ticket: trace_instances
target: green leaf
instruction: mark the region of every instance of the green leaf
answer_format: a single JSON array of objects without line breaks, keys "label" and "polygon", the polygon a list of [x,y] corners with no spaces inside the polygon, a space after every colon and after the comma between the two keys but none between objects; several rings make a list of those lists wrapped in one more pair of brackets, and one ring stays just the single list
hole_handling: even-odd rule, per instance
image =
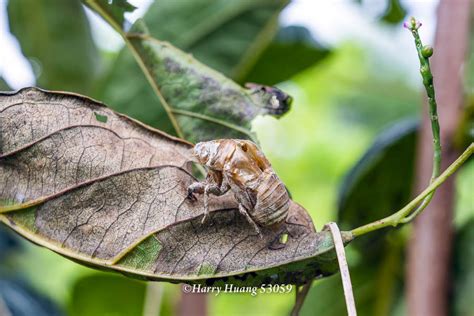
[{"label": "green leaf", "polygon": [[[257,87],[244,89],[226,77],[201,63],[168,43],[159,41],[149,36],[143,24],[139,21],[132,29],[132,32],[125,35],[130,46],[147,77],[149,82],[159,99],[175,128],[176,134],[193,142],[219,138],[242,138],[255,140],[254,135],[250,132],[251,122],[257,115],[265,114],[282,115],[288,110],[291,99],[279,90]],[[155,126],[151,120],[157,116],[165,117],[164,113],[157,106],[157,102],[146,104],[147,110],[142,112],[146,105],[141,105],[135,117]],[[132,83],[129,88],[133,90],[139,87]],[[118,109],[129,114],[126,110],[119,107]]]},{"label": "green leaf", "polygon": [[243,78],[275,35],[278,28],[278,17],[281,10],[288,4],[290,0],[237,0],[233,1],[221,0],[210,1],[206,0],[185,1],[159,0],[153,3],[144,18],[152,36],[163,41],[168,41],[177,47],[187,52],[192,53],[195,58],[231,78],[238,80]]},{"label": "green leaf", "polygon": [[[219,196],[209,196],[209,215],[206,222],[202,223],[205,208],[203,199],[188,199],[188,187],[197,180],[190,174],[191,144],[116,113],[94,100],[75,94],[43,91],[35,88],[26,88],[16,93],[0,93],[0,221],[28,239],[62,255],[89,266],[118,271],[136,278],[221,285],[226,282],[251,285],[266,283],[302,283],[313,277],[331,274],[338,269],[331,235],[327,231],[316,233],[312,221],[304,208],[291,201],[285,225],[289,237],[283,248],[273,249],[269,246],[281,235],[279,231],[263,227],[261,238],[239,212],[237,202],[232,192]],[[346,243],[352,239],[351,233],[344,233],[343,238]],[[107,117],[106,123],[96,117]]]},{"label": "green leaf", "polygon": [[[359,226],[386,217],[403,206],[409,201],[414,169],[415,146],[416,134],[418,127],[418,122],[413,120],[405,120],[397,123],[380,134],[372,145],[346,175],[340,188],[338,200],[338,222],[342,229],[346,229]],[[366,256],[368,251],[372,253],[380,251],[384,244],[383,232],[375,232],[355,242],[353,246],[360,250]]]},{"label": "green leaf", "polygon": [[[350,271],[357,311],[359,315],[392,315],[395,305],[401,296],[403,291],[403,262],[402,260],[404,249],[401,245],[387,244],[382,255],[376,260],[363,260],[351,265],[351,271]],[[341,276],[338,274],[319,281],[315,281],[309,293],[301,312],[301,316],[310,315],[343,315],[347,314],[342,285]]]},{"label": "green leaf", "polygon": [[71,299],[68,305],[68,315],[73,316],[108,315],[120,316],[139,315],[143,315],[143,309],[145,298],[146,284],[142,282],[114,275],[113,274],[94,274],[86,276],[78,280],[73,286]]},{"label": "green leaf", "polygon": [[16,0],[8,2],[8,10],[10,30],[19,40],[23,54],[31,60],[38,77],[38,85],[45,88],[59,90],[67,90],[86,93],[91,89],[98,68],[98,53],[91,36],[90,27],[80,2],[76,0],[65,1],[61,0]]},{"label": "green leaf", "polygon": [[[114,109],[127,114],[150,125],[185,138],[193,142],[218,138],[233,138],[256,139],[250,131],[251,121],[258,115],[267,113],[279,116],[288,110],[288,104],[283,104],[281,108],[275,108],[269,103],[274,94],[260,93],[265,90],[244,89],[229,79],[168,44],[143,35],[148,33],[142,22],[137,22],[133,32],[142,34],[142,37],[122,33],[146,76],[148,83],[127,49],[121,52],[113,68],[97,91],[96,96],[114,105]],[[194,18],[201,15],[209,16],[209,12],[215,12],[211,16],[218,18],[236,14],[234,5],[240,3],[248,14],[253,15],[260,11],[249,10],[257,4],[253,2],[217,2],[207,6],[201,6],[202,10],[211,10],[202,12],[194,7],[195,2],[164,2],[156,2],[145,17],[152,24],[152,33],[157,34],[159,39],[175,41],[188,38],[187,43],[181,42],[181,46],[188,45],[186,49],[207,62],[217,56],[227,56],[219,48],[225,49],[231,54],[244,51],[245,44],[240,51],[224,43],[217,45],[207,41],[213,41],[214,37],[202,38],[187,32],[198,31]],[[212,25],[212,19],[198,19],[201,23],[210,22],[202,26],[203,36],[213,29],[222,38],[233,39],[221,24]],[[100,2],[88,1],[89,6],[102,14]],[[199,50],[209,55],[209,59],[199,57]],[[186,24],[181,27],[174,26],[174,21],[181,21]],[[277,13],[273,2],[264,2]],[[173,61],[174,67],[164,64],[166,60]],[[237,36],[254,33],[240,31]],[[173,25],[172,29],[167,23],[161,23],[165,19]],[[171,33],[184,28],[185,33]],[[164,18],[172,15],[178,17],[171,20]],[[247,25],[245,21],[241,21],[237,25]],[[184,12],[193,12],[193,14],[184,16]],[[225,57],[226,62],[236,58]],[[192,46],[190,38],[196,41]],[[282,3],[276,7],[281,9]],[[189,7],[186,11],[182,6]],[[219,71],[224,68],[217,66]],[[110,17],[104,16],[109,21]]]},{"label": "green leaf", "polygon": [[339,92],[337,97],[339,106],[335,110],[338,118],[350,124],[357,124],[362,126],[379,132],[388,125],[396,121],[416,116],[418,115],[420,107],[418,106],[419,100],[418,91],[414,90],[403,81],[390,79],[385,76],[379,76],[380,72],[368,75],[364,72],[363,79],[355,79],[352,84],[345,85],[342,91]]},{"label": "green leaf", "polygon": [[406,9],[404,8],[400,2],[400,0],[387,0],[387,6],[386,10],[380,19],[388,23],[395,24],[396,24],[402,21],[405,17],[407,13]]},{"label": "green leaf", "polygon": [[[340,275],[338,274],[322,280],[317,280],[308,294],[300,314],[302,316],[316,315],[335,316],[346,315],[347,313]],[[358,314],[363,315],[370,315],[375,293],[375,279],[371,273],[366,269],[360,267],[356,268],[351,268],[351,275],[353,286],[353,290]]]},{"label": "green leaf", "polygon": [[[386,8],[385,10],[380,17],[381,20],[391,24],[396,24],[402,21],[406,15],[407,13],[406,9],[402,5],[400,0],[386,0]],[[352,0],[358,4],[362,4],[363,0]]]},{"label": "green leaf", "polygon": [[323,47],[314,39],[309,31],[305,27],[299,26],[289,26],[280,29],[275,38],[266,49],[250,72],[243,81],[252,82],[257,82],[269,85],[273,85],[286,80],[328,56],[329,50]]}]

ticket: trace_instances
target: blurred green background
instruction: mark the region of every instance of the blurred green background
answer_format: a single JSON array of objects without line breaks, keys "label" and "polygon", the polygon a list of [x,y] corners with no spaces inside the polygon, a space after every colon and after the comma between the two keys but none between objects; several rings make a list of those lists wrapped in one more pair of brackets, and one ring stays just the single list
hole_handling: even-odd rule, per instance
[{"label": "blurred green background", "polygon": [[[152,4],[148,1],[129,1],[139,8],[127,17],[131,22],[143,14],[152,34],[159,39],[166,40],[240,83],[248,81],[277,86],[295,98],[291,111],[282,118],[258,117],[252,124],[263,150],[297,202],[309,211],[318,230],[328,221],[336,221],[346,230],[379,218],[402,206],[410,198],[418,123],[421,113],[421,80],[418,76],[417,61],[410,34],[402,29],[401,24],[406,15],[415,14],[424,23],[422,35],[427,43],[431,41],[436,22],[434,15],[436,0],[423,4],[407,1],[337,1],[331,4],[315,4],[311,1],[213,1],[209,0],[189,1],[158,0]],[[1,0],[2,35],[0,86],[3,90],[17,89],[27,85],[36,85],[48,89],[74,91],[97,98],[113,108],[169,132],[170,123],[163,119],[156,99],[137,65],[114,32],[76,0]],[[100,272],[81,266],[18,238],[0,227],[0,296],[13,315],[144,315],[147,284],[114,274]],[[356,299],[360,315],[404,315],[404,251],[410,227],[365,236],[347,248]],[[473,198],[474,164],[472,160],[458,173],[455,222],[457,230],[453,269],[452,315],[474,315],[474,307],[469,297],[474,289],[474,202]],[[266,294],[253,297],[248,294],[208,295],[208,315],[287,315],[295,302],[292,294]],[[314,283],[301,315],[344,315],[345,308],[339,274]],[[181,293],[179,285],[163,284],[161,288],[161,315],[176,315]],[[472,95],[474,70],[471,57],[466,72],[466,94]],[[460,137],[472,137],[472,120],[468,121]]]}]

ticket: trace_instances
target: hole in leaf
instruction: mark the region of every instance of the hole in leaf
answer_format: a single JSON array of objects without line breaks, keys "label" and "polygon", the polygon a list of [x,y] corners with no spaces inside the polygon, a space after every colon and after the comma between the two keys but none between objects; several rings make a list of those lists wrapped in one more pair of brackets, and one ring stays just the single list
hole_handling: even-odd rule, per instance
[{"label": "hole in leaf", "polygon": [[104,123],[107,123],[108,117],[106,115],[102,115],[96,112],[94,112],[95,117],[97,121]]},{"label": "hole in leaf", "polygon": [[279,242],[282,244],[286,244],[288,240],[288,234],[286,233],[282,233],[284,234],[281,234],[279,238]]},{"label": "hole in leaf", "polygon": [[206,171],[200,164],[193,162],[189,162],[191,165],[191,169],[193,176],[195,176],[199,182],[204,180],[206,175]]}]

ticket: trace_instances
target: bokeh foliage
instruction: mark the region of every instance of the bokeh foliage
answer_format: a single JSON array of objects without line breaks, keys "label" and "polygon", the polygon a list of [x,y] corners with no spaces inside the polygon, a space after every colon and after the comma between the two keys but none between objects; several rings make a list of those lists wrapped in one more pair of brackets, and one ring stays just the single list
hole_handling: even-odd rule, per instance
[{"label": "bokeh foliage", "polygon": [[[273,118],[257,118],[253,126],[265,152],[296,200],[309,210],[318,229],[327,221],[339,219],[344,228],[350,228],[383,215],[404,203],[409,196],[415,144],[413,131],[383,146],[375,140],[380,132],[401,119],[417,120],[420,112],[418,87],[406,82],[392,70],[382,71],[376,67],[387,57],[380,53],[377,60],[360,43],[354,42],[330,48],[323,48],[306,29],[297,26],[279,27],[278,16],[288,1],[211,1],[205,0],[189,1],[158,0],[151,6],[144,17],[152,34],[159,39],[168,41],[240,83],[250,81],[268,84],[278,84],[296,99],[292,111],[279,121]],[[139,68],[126,48],[116,53],[101,52],[92,40],[91,29],[79,1],[45,0],[9,0],[8,15],[10,28],[36,72],[38,86],[49,89],[61,89],[89,94],[140,120],[166,131],[172,131],[170,124]],[[57,304],[54,311],[80,315],[117,311],[129,289],[134,288],[131,306],[121,308],[120,312],[141,312],[145,284],[114,275],[105,274],[77,265],[49,252],[22,241],[14,241],[9,233],[0,233],[0,247],[21,244],[7,253],[7,257],[1,262],[0,277],[15,276],[26,290],[15,285],[20,293],[40,293],[39,300],[49,297]],[[403,283],[404,249],[409,228],[367,236],[347,249],[360,315],[404,315]],[[456,226],[457,230],[454,275],[453,315],[469,315],[474,309],[469,294],[473,284],[472,228],[474,216],[473,184],[474,166],[472,162],[462,168],[457,180]],[[252,297],[246,294],[210,296],[210,314],[215,315],[236,315],[244,313],[251,315],[287,315],[293,303],[293,296],[276,294]],[[314,284],[301,314],[341,315],[345,310],[339,276],[335,275]],[[380,17],[382,22],[398,27],[406,12],[399,0],[387,0],[386,10]],[[180,290],[174,285],[166,285],[161,314],[171,315]],[[471,54],[466,73],[466,93],[473,100],[474,60]],[[460,138],[460,145],[472,136],[473,116],[467,116]],[[374,188],[385,183],[393,184],[374,199],[369,200]],[[110,296],[105,304],[92,300],[91,295],[97,296],[109,291]],[[85,310],[81,301],[87,301],[90,309]],[[131,10],[126,1],[116,1]],[[0,88],[9,89],[1,79]]]}]

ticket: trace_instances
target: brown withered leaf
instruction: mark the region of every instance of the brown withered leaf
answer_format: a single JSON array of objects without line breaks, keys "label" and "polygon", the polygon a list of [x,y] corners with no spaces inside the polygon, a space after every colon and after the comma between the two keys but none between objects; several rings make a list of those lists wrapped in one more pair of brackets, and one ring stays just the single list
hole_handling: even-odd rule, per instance
[{"label": "brown withered leaf", "polygon": [[[278,232],[263,230],[264,237],[260,238],[236,209],[237,204],[232,194],[210,198],[210,215],[206,223],[201,223],[204,207],[202,199],[192,201],[186,198],[188,186],[196,180],[190,172],[191,144],[148,127],[127,117],[114,112],[101,103],[79,95],[28,88],[15,93],[0,93],[0,220],[28,239],[83,264],[119,271],[136,277],[174,282],[218,283],[227,282],[250,284],[273,283],[300,283],[316,276],[330,274],[337,270],[331,237],[328,232],[316,233],[307,212],[296,203],[292,203],[287,221],[288,237],[285,247],[275,250],[267,246],[278,237]],[[345,235],[346,241],[351,240],[351,235]]]}]

